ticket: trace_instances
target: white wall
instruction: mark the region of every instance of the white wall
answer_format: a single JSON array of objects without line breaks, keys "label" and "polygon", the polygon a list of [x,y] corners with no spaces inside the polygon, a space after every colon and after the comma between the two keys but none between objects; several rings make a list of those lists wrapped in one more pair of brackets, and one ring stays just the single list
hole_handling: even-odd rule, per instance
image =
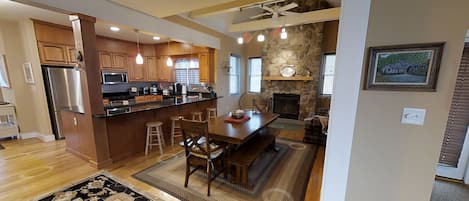
[{"label": "white wall", "polygon": [[[54,139],[51,128],[47,106],[41,70],[32,21],[28,20],[23,21],[0,21],[0,30],[1,34],[0,41],[0,53],[6,55],[10,80],[11,88],[5,88],[1,89],[2,94],[4,101],[10,102],[14,104],[16,108],[17,118],[20,130],[22,136],[37,137],[45,141],[49,141]],[[26,84],[24,78],[22,66],[26,62],[32,62],[33,70],[35,80],[35,84]]]},{"label": "white wall", "polygon": [[[325,187],[327,191],[322,200],[373,201],[429,201],[435,174],[435,170],[439,155],[458,68],[463,47],[464,37],[469,26],[469,1],[409,0],[382,1],[374,0],[371,4],[366,42],[346,41],[345,36],[354,33],[347,29],[340,28],[339,39],[338,60],[346,59],[353,54],[351,50],[362,52],[363,43],[367,47],[387,45],[438,42],[446,42],[443,54],[436,92],[401,92],[360,90],[358,96],[349,96],[350,107],[354,108],[354,100],[358,102],[354,127],[344,121],[339,115],[350,116],[349,111],[339,104],[344,102],[337,100],[349,92],[345,89],[356,90],[356,83],[348,87],[343,85],[348,79],[353,80],[357,78],[356,74],[337,76],[335,80],[338,85],[334,90],[330,136],[326,152]],[[424,126],[402,125],[400,121],[403,107],[414,107],[427,109]],[[365,57],[360,57],[362,63],[358,64],[351,58],[353,63],[337,63],[338,73],[346,72],[343,68],[348,67],[362,72],[362,87],[364,82]],[[351,1],[344,0],[341,24],[347,26],[347,14],[352,7],[346,7]],[[334,156],[344,156],[335,152],[344,150],[343,146],[347,146],[352,142],[350,158]],[[334,183],[334,175],[343,175],[344,171],[348,171],[348,178]],[[339,194],[343,192],[343,185],[347,185],[345,198],[331,195],[335,188]],[[357,4],[366,12],[368,6],[363,0]],[[351,159],[349,164],[336,162],[330,161]],[[341,176],[335,179],[345,179]],[[333,167],[341,164],[345,166]],[[360,25],[357,29],[364,28]],[[336,188],[332,184],[338,184]]]}]

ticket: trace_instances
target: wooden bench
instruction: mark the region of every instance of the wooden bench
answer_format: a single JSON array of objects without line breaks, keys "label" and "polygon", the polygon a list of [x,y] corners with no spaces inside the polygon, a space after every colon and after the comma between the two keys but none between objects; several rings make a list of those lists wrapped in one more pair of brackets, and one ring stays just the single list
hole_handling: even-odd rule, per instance
[{"label": "wooden bench", "polygon": [[228,170],[231,170],[231,167],[234,167],[234,182],[239,183],[244,185],[248,185],[248,170],[252,163],[270,146],[274,149],[275,143],[275,139],[278,134],[277,129],[269,128],[261,132],[257,135],[244,144],[236,150],[232,150],[229,154],[227,158],[227,164]]}]

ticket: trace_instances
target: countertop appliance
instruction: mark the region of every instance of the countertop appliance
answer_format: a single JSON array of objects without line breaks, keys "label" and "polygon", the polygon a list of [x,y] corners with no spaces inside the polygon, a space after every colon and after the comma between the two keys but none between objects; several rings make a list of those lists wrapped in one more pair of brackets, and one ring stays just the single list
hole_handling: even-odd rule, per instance
[{"label": "countertop appliance", "polygon": [[66,110],[79,113],[85,113],[84,109],[80,76],[80,70],[68,67],[54,66],[42,66],[42,70],[48,103],[49,110],[53,132],[54,132],[56,139],[60,139],[64,138],[60,126],[60,119],[59,112],[62,110]]},{"label": "countertop appliance", "polygon": [[138,96],[139,94],[138,88],[136,87],[130,87],[129,90],[129,95],[134,96]]},{"label": "countertop appliance", "polygon": [[128,76],[127,72],[113,71],[103,71],[102,74],[102,78],[103,84],[115,84],[124,83],[128,83]]},{"label": "countertop appliance", "polygon": [[158,87],[156,85],[152,85],[150,88],[150,94],[157,94],[158,92]]}]

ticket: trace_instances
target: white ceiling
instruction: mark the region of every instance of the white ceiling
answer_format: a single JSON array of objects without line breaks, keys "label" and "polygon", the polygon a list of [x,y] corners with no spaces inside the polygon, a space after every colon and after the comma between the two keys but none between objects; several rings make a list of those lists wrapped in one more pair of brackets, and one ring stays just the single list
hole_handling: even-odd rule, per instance
[{"label": "white ceiling", "polygon": [[109,1],[120,4],[129,8],[131,8],[148,14],[160,18],[162,18],[199,9],[219,4],[230,2],[235,0],[169,0],[110,0]]},{"label": "white ceiling", "polygon": [[[12,21],[16,21],[29,18],[36,19],[49,22],[66,26],[71,26],[68,15],[39,8],[15,2],[8,0],[0,0],[0,19],[5,20]],[[96,32],[99,35],[135,42],[136,42],[137,38],[134,28],[116,24],[111,22],[107,22],[102,20],[97,19],[95,26]],[[140,42],[148,44],[152,44],[159,43],[167,41],[167,37],[154,33],[150,33],[143,30],[140,32],[144,32],[139,35]],[[116,26],[120,28],[120,32],[113,32],[108,28],[111,26]],[[153,40],[153,36],[160,36],[162,40],[158,41]]]}]

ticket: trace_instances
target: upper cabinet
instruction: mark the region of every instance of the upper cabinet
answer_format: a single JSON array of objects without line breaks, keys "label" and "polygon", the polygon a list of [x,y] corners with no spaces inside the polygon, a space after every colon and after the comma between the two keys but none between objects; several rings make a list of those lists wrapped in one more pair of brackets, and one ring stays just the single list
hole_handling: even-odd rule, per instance
[{"label": "upper cabinet", "polygon": [[126,54],[120,53],[116,53],[104,51],[99,51],[100,68],[102,69],[111,70],[125,70],[128,68],[127,63],[128,57]]},{"label": "upper cabinet", "polygon": [[147,80],[146,75],[146,69],[144,64],[136,64],[135,59],[135,57],[128,56],[127,62],[128,66],[129,81],[134,82],[140,82],[145,81]]},{"label": "upper cabinet", "polygon": [[205,52],[201,53],[198,54],[199,66],[199,82],[208,83],[215,83],[215,68],[214,63],[215,63],[214,59],[215,55],[213,50],[209,50],[209,52]]},{"label": "upper cabinet", "polygon": [[166,64],[166,63],[168,56],[160,56],[158,60],[158,73],[159,81],[164,82],[175,82],[174,66],[172,67],[168,67]]},{"label": "upper cabinet", "polygon": [[38,48],[40,59],[41,64],[54,65],[61,65],[68,66],[72,65],[76,63],[76,59],[73,33],[71,28],[63,26],[35,20],[34,23],[36,38],[38,42]]},{"label": "upper cabinet", "polygon": [[150,81],[159,81],[158,70],[158,64],[157,57],[151,56],[147,57],[145,57],[144,64],[145,66],[146,64],[147,76],[147,80]]}]

